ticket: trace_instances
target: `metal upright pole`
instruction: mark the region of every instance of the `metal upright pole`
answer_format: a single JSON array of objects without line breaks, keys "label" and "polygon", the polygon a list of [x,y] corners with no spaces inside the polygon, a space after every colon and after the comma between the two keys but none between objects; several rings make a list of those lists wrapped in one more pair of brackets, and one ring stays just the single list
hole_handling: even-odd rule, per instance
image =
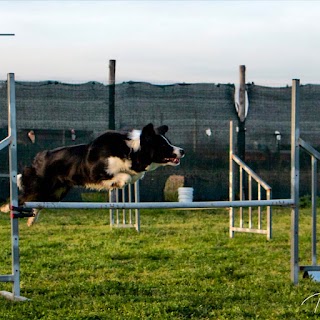
[{"label": "metal upright pole", "polygon": [[[235,198],[234,193],[234,183],[235,179],[234,174],[234,164],[233,160],[234,146],[234,142],[233,121],[230,121],[229,138],[229,167],[229,201],[234,201]],[[234,224],[234,208],[230,206],[229,211],[229,237],[232,238],[234,237],[234,230],[233,232]]]},{"label": "metal upright pole", "polygon": [[10,180],[9,184],[10,188],[11,231],[12,267],[12,275],[0,275],[0,282],[11,282],[13,285],[12,292],[4,291],[0,291],[0,295],[8,299],[16,301],[24,301],[28,300],[27,298],[20,296],[20,267],[19,244],[19,235],[18,220],[15,216],[15,213],[13,208],[18,206],[17,170],[17,141],[16,118],[15,89],[15,83],[14,74],[10,73],[7,77],[8,108],[8,137],[0,142],[4,146],[8,146],[9,150],[9,176]]},{"label": "metal upright pole", "polygon": [[[134,197],[135,203],[138,203],[140,200],[140,191],[139,180],[134,183]],[[140,210],[138,207],[135,211],[136,231],[140,232]]]},{"label": "metal upright pole", "polygon": [[316,157],[312,155],[311,157],[312,177],[312,254],[311,258],[312,262],[312,265],[315,266],[317,265],[317,161]]},{"label": "metal upright pole", "polygon": [[291,279],[294,284],[298,284],[299,266],[299,173],[299,140],[300,136],[299,115],[299,87],[300,81],[297,79],[292,79],[292,100],[291,123],[291,198],[294,202],[291,212]]},{"label": "metal upright pole", "polygon": [[[9,146],[9,157],[10,179],[10,205],[17,207],[18,205],[17,171],[17,141],[16,118],[15,84],[14,73],[9,73],[7,79],[8,101],[8,121],[9,125],[8,130],[8,134],[11,138],[11,142]],[[12,263],[13,285],[13,296],[20,296],[20,273],[19,240],[19,236],[18,219],[13,218],[13,216],[11,213],[11,226],[12,248]]]}]

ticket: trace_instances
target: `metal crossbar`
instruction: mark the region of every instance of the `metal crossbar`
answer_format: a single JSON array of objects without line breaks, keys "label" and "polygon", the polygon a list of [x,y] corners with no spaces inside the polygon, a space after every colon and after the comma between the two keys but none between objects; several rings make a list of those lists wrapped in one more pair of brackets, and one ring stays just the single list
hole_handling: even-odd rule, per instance
[{"label": "metal crossbar", "polygon": [[[246,173],[248,177],[248,200],[251,201],[253,197],[253,180],[257,183],[257,199],[261,204],[262,198],[262,189],[264,189],[266,194],[266,200],[271,200],[272,188],[262,179],[247,165],[236,155],[234,153],[234,138],[233,121],[230,121],[230,134],[229,167],[229,201],[235,201],[235,163],[239,168],[239,197],[241,202],[244,198],[244,173]],[[248,227],[244,227],[245,221],[243,207],[239,207],[239,219],[240,217],[239,227],[235,227],[235,207],[229,207],[229,232],[230,238],[233,238],[235,232],[243,232],[250,233],[265,234],[268,240],[270,240],[272,236],[272,210],[270,205],[267,206],[266,211],[266,228],[263,230],[262,206],[258,205],[258,212],[257,227],[254,227],[252,206],[248,206]]]},{"label": "metal crossbar", "polygon": [[273,199],[269,200],[265,200],[223,201],[213,201],[191,202],[186,203],[182,202],[143,202],[133,203],[113,202],[109,203],[101,202],[27,202],[23,205],[27,208],[36,208],[59,209],[63,208],[68,209],[85,209],[83,208],[92,209],[189,209],[204,208],[208,209],[213,208],[245,207],[264,206],[290,206],[294,205],[294,201],[291,199]]}]

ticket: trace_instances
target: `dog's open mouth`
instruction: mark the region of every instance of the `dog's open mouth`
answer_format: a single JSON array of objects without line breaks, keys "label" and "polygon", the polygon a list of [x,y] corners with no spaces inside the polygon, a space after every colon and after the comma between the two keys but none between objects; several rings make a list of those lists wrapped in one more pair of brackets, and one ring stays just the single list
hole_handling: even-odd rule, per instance
[{"label": "dog's open mouth", "polygon": [[172,164],[179,165],[180,163],[180,159],[178,158],[165,158],[164,161],[168,163],[169,162],[174,163]]}]

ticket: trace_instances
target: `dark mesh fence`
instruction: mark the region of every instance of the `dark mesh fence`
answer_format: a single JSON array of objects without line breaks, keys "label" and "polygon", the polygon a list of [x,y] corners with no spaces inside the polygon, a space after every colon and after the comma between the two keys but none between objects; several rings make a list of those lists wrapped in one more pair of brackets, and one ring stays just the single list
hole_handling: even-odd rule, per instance
[{"label": "dark mesh fence", "polygon": [[[228,198],[228,171],[229,123],[232,119],[237,126],[237,116],[234,106],[234,84],[181,84],[158,86],[145,83],[130,82],[116,85],[115,96],[115,119],[116,129],[139,129],[150,122],[156,125],[167,124],[169,128],[168,137],[174,144],[183,147],[187,155],[182,161],[181,166],[176,168],[166,167],[147,174],[141,182],[141,201],[160,201],[164,199],[163,190],[168,177],[175,174],[184,176],[186,186],[192,186],[195,190],[195,200],[220,200]],[[31,162],[36,152],[61,146],[88,142],[109,127],[109,87],[96,82],[77,85],[48,81],[35,83],[23,82],[16,82],[17,125],[18,129],[18,154],[19,170]],[[290,145],[291,111],[291,87],[277,88],[258,86],[248,83],[249,111],[246,121],[246,162],[273,187],[273,197],[286,198],[290,196]],[[318,124],[320,119],[319,110],[320,87],[315,85],[301,86],[301,131],[303,139],[317,148],[320,134]],[[0,82],[0,139],[7,135],[7,103],[6,82]],[[309,159],[304,154],[301,161],[301,193],[309,193]],[[8,170],[7,152],[3,149],[0,153],[0,174],[6,174]],[[0,176],[0,201],[8,196],[8,179]],[[35,134],[35,143],[32,143],[28,135],[32,129]],[[275,131],[281,133],[281,140],[276,139]],[[75,132],[76,140],[71,130]],[[75,194],[74,199],[79,195]]]}]

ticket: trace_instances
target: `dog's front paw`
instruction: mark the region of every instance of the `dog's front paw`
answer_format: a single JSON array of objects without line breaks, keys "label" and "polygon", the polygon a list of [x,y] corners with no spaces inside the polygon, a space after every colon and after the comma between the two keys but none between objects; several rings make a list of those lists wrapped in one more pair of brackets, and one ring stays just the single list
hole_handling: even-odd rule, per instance
[{"label": "dog's front paw", "polygon": [[111,184],[112,189],[120,189],[125,187],[125,186],[131,182],[131,176],[129,174],[123,173],[118,173],[113,179],[113,180]]},{"label": "dog's front paw", "polygon": [[111,185],[111,190],[116,189],[120,189],[125,188],[123,187],[127,184],[122,181],[114,181]]}]

